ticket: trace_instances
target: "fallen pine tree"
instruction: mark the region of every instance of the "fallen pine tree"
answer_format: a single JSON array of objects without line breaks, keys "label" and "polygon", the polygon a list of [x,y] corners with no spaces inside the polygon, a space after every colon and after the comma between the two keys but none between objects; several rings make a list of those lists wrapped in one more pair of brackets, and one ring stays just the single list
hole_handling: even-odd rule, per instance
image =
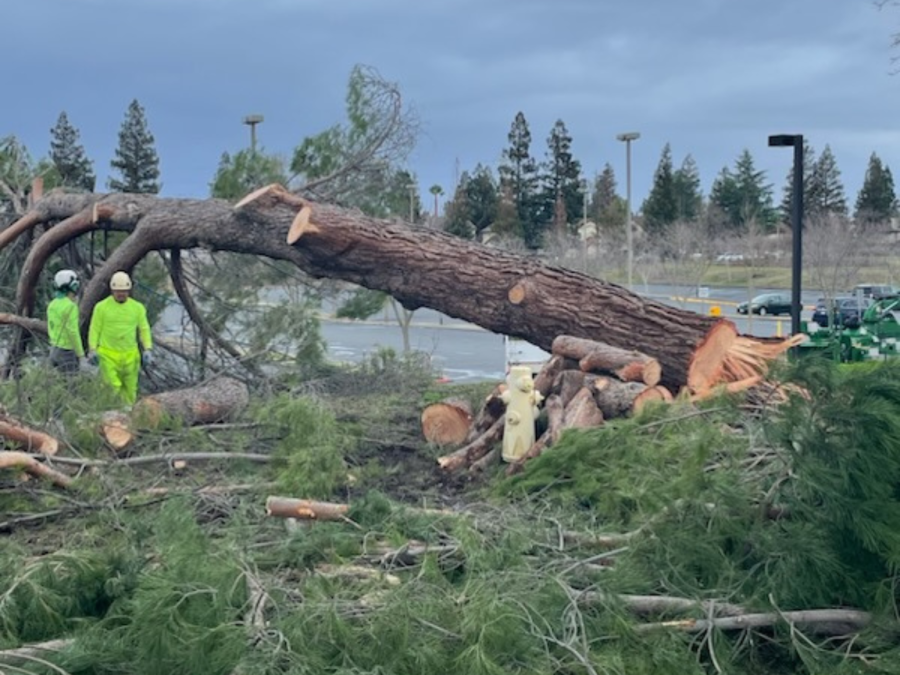
[{"label": "fallen pine tree", "polygon": [[[409,310],[427,306],[501,334],[522,338],[548,351],[559,334],[603,342],[615,349],[638,351],[661,365],[660,383],[674,394],[686,387],[691,393],[702,393],[723,382],[739,381],[762,371],[784,341],[739,336],[732,322],[679,309],[634,294],[617,285],[431,230],[369,217],[359,212],[304,199],[275,184],[254,192],[235,205],[219,200],[164,199],[148,195],[80,195],[51,192],[0,236],[0,249],[41,225],[47,228],[32,244],[18,283],[15,321],[22,322],[32,313],[37,285],[49,257],[68,243],[97,229],[115,229],[129,234],[87,284],[79,307],[85,326],[94,305],[104,296],[113,271],[133,269],[150,251],[202,248],[264,256],[291,262],[314,277],[340,279],[389,293]],[[618,370],[639,368],[642,378],[653,377],[652,363],[622,363]],[[26,342],[18,340],[10,352],[11,365],[20,357]],[[620,360],[621,353],[590,356]]]}]

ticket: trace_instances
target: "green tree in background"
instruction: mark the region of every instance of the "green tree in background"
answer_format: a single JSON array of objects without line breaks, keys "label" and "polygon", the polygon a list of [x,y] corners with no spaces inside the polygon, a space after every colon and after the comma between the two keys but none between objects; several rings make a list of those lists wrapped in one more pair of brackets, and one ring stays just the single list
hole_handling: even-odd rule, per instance
[{"label": "green tree in background", "polygon": [[96,179],[92,166],[92,161],[88,159],[83,146],[80,142],[80,133],[69,121],[67,114],[63,111],[59,116],[55,126],[51,130],[50,158],[59,176],[59,183],[62,186],[91,192],[95,189]]},{"label": "green tree in background", "polygon": [[872,223],[885,223],[898,214],[898,203],[892,174],[890,168],[873,152],[870,157],[863,185],[858,194],[855,207],[855,217],[860,220]]},{"label": "green tree in background", "polygon": [[811,215],[847,215],[848,210],[844,187],[841,178],[841,174],[830,146],[826,145],[822,153],[813,166],[809,181],[809,186],[804,188],[805,201],[804,208]]},{"label": "green tree in background", "polygon": [[212,197],[236,201],[258,188],[272,183],[288,184],[288,178],[284,160],[278,157],[266,154],[263,150],[253,151],[249,149],[244,149],[232,155],[226,152],[222,154],[216,173],[210,186],[210,193]]},{"label": "green tree in background", "polygon": [[493,224],[497,217],[499,202],[498,188],[491,170],[479,163],[472,173],[463,172],[453,198],[447,207],[447,219],[445,231],[470,239],[479,237],[484,230]]},{"label": "green tree in background", "polygon": [[724,167],[713,183],[710,195],[710,203],[722,214],[724,228],[735,234],[742,234],[746,232],[751,223],[765,232],[771,230],[777,221],[777,212],[773,206],[772,186],[766,180],[765,171],[757,170],[751,153],[746,148],[738,158],[733,171]]},{"label": "green tree in background", "polygon": [[654,179],[652,188],[642,207],[645,231],[651,236],[661,235],[678,217],[678,206],[675,188],[675,179],[670,144],[666,143],[661,154],[660,160],[654,174]]},{"label": "green tree in background", "polygon": [[571,151],[572,137],[562,120],[557,119],[547,139],[547,152],[546,159],[542,167],[539,216],[542,223],[553,223],[554,229],[563,230],[569,223],[575,223],[581,218],[583,206],[581,166],[579,161],[574,159]]},{"label": "green tree in background", "polygon": [[525,244],[530,248],[537,248],[541,246],[543,230],[536,213],[538,181],[538,167],[530,152],[531,135],[525,115],[520,111],[516,115],[508,135],[509,146],[503,151],[502,160],[498,170],[502,187],[507,189],[514,205],[518,224],[503,223],[504,229],[520,232]]},{"label": "green tree in background", "polygon": [[701,183],[698,166],[690,154],[685,157],[680,168],[673,173],[673,189],[675,197],[676,213],[676,220],[690,222],[698,220],[702,214],[703,206],[703,198],[701,188]]},{"label": "green tree in background", "polygon": [[109,189],[115,192],[146,194],[157,194],[160,190],[159,176],[160,178],[159,160],[155,147],[155,139],[148,127],[144,109],[137,100],[133,100],[129,106],[119,132],[119,143],[110,166],[118,173],[118,177],[110,177],[108,184]]},{"label": "green tree in background", "polygon": [[620,197],[617,192],[617,183],[612,165],[607,162],[604,166],[603,171],[595,177],[590,202],[590,217],[597,225],[613,231],[622,231],[625,226],[627,217],[625,200]]}]

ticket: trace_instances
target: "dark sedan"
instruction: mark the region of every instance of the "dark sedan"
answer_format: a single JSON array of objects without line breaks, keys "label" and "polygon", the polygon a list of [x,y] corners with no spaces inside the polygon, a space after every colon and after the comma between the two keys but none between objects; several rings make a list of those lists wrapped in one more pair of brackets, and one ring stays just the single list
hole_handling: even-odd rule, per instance
[{"label": "dark sedan", "polygon": [[751,313],[761,315],[771,315],[790,314],[791,310],[791,300],[789,295],[777,293],[770,293],[756,296],[748,302],[740,303],[737,307],[738,314],[747,314]]},{"label": "dark sedan", "polygon": [[[857,324],[861,318],[863,313],[870,303],[864,298],[861,303],[856,297],[841,297],[831,300],[832,309],[831,314],[834,318],[833,325],[838,326]],[[820,326],[825,327],[833,324],[829,319],[829,314],[825,299],[819,299],[817,303],[811,319]]]}]

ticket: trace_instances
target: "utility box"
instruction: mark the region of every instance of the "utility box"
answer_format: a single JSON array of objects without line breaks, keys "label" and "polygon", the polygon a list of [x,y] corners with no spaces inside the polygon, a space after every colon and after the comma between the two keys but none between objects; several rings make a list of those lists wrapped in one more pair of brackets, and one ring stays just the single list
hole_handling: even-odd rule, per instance
[{"label": "utility box", "polygon": [[531,370],[533,376],[536,376],[543,366],[549,359],[551,355],[542,349],[522,339],[504,336],[505,354],[505,372],[509,373],[511,368],[515,366],[528,366]]}]

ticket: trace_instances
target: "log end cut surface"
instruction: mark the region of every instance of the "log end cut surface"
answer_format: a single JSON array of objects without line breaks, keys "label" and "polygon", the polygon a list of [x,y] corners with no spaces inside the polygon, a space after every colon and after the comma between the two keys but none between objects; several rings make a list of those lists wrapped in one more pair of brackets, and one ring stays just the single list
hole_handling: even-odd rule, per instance
[{"label": "log end cut surface", "polygon": [[421,424],[424,437],[431,443],[442,445],[458,445],[465,441],[469,433],[472,423],[472,414],[471,407],[467,402],[457,399],[449,399],[428,406],[423,411],[421,417]]}]

